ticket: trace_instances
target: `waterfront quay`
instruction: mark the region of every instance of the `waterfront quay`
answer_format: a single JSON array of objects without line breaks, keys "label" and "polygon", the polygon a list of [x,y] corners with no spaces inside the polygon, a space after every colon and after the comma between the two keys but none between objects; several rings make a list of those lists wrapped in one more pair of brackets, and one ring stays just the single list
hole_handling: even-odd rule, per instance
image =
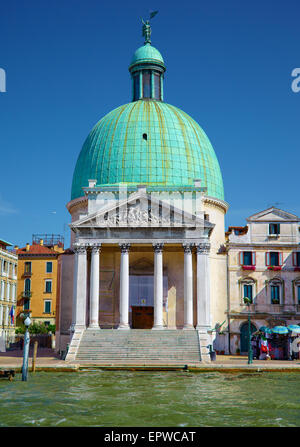
[{"label": "waterfront quay", "polygon": [[[187,370],[193,372],[220,372],[224,373],[245,372],[281,372],[300,372],[300,359],[291,361],[285,360],[253,360],[253,364],[248,364],[248,356],[221,355],[217,355],[216,361],[205,363],[202,362],[184,365],[180,363],[176,364],[168,364],[168,362],[155,362],[146,365],[140,362],[127,362],[111,363],[89,362],[70,362],[60,359],[54,350],[46,348],[39,348],[37,357],[35,371],[68,372],[72,372],[82,370],[93,370],[97,369],[110,370],[139,370],[160,371]],[[5,370],[14,369],[17,373],[21,372],[23,359],[23,350],[14,350],[0,353],[0,370]],[[29,353],[29,372],[31,371],[32,363],[32,347]]]}]

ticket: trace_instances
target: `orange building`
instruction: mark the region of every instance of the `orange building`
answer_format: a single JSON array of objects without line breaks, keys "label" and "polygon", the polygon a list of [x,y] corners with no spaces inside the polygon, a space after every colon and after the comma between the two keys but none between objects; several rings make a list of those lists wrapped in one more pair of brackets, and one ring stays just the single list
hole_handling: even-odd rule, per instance
[{"label": "orange building", "polygon": [[57,275],[58,255],[64,251],[63,238],[58,235],[33,235],[33,241],[31,246],[28,242],[24,248],[15,247],[18,257],[17,302],[16,318],[17,316],[17,325],[23,321],[24,315],[29,315],[33,322],[42,322],[46,324],[55,324],[56,314],[57,286]]}]

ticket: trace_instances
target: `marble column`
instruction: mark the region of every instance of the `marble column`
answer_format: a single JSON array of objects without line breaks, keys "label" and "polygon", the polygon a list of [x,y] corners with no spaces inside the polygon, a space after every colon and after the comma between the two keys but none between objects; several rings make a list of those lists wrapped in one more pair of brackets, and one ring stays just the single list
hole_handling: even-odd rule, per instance
[{"label": "marble column", "polygon": [[192,256],[192,252],[193,244],[183,244],[184,252],[184,325],[183,329],[190,330],[194,329],[193,322],[193,275]]},{"label": "marble column", "polygon": [[92,246],[91,257],[91,262],[90,285],[90,317],[89,328],[96,329],[100,329],[99,324],[99,293],[100,271],[100,260],[101,244]]},{"label": "marble column", "polygon": [[157,330],[164,329],[163,324],[163,260],[162,256],[163,248],[164,243],[157,243],[153,244],[154,252],[154,325],[152,329]]},{"label": "marble column", "polygon": [[124,244],[119,244],[121,251],[120,276],[120,321],[118,329],[130,329],[129,322],[129,254],[130,244],[122,243]]},{"label": "marble column", "polygon": [[72,325],[73,329],[86,329],[86,311],[87,289],[87,252],[85,246],[78,246],[74,247],[75,255],[74,273],[74,277],[73,304],[73,313],[72,311],[73,320]]},{"label": "marble column", "polygon": [[210,280],[209,263],[209,259],[210,243],[201,243],[196,246],[197,254],[197,325],[196,329],[200,331],[205,333],[211,328],[210,311]]}]

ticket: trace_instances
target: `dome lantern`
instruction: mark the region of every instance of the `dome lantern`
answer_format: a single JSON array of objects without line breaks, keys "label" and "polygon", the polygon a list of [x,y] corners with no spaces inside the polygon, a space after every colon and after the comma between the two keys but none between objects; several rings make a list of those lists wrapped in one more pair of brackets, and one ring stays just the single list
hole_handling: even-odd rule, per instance
[{"label": "dome lantern", "polygon": [[151,28],[148,19],[145,23],[143,20],[143,35],[145,39],[144,45],[136,50],[130,65],[129,69],[132,79],[132,89],[133,91],[132,100],[135,101],[142,99],[149,99],[163,101],[163,76],[166,69],[163,58],[158,50],[152,46],[150,38],[151,34]]}]

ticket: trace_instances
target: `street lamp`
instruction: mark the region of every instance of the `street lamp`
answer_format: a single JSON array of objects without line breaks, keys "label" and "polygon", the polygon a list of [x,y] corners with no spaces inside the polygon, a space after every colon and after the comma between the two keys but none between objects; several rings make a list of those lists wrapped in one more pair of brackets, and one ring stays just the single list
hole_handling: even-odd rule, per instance
[{"label": "street lamp", "polygon": [[24,337],[23,359],[22,374],[22,381],[27,381],[28,367],[29,348],[30,340],[29,330],[28,329],[31,322],[30,317],[29,319],[28,315],[24,322],[26,329]]},{"label": "street lamp", "polygon": [[244,300],[245,303],[248,307],[248,364],[252,364],[253,362],[253,354],[251,342],[251,330],[250,311],[250,305],[252,301],[252,300],[247,297],[245,297]]}]

